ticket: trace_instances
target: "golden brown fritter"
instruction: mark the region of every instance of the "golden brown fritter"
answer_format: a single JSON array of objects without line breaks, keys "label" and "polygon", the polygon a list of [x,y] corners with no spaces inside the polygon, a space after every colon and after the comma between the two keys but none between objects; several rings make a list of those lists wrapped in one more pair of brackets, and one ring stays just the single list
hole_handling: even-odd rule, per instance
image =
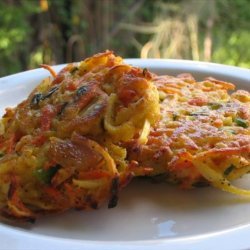
[{"label": "golden brown fritter", "polygon": [[126,142],[141,132],[145,123],[154,124],[159,117],[159,96],[156,88],[152,82],[152,75],[140,69],[124,64],[121,58],[115,56],[112,52],[108,51],[93,56],[78,64],[69,64],[57,74],[48,66],[44,66],[56,77],[52,79],[46,79],[33,90],[29,97],[13,109],[7,109],[6,113],[1,120],[0,143],[1,156],[0,161],[0,209],[3,215],[11,217],[32,219],[43,213],[60,212],[71,208],[84,209],[97,209],[104,201],[109,201],[109,207],[116,206],[119,189],[127,183],[129,174],[125,171],[126,165],[126,149],[120,146],[120,142]]},{"label": "golden brown fritter", "polygon": [[229,91],[234,90],[234,85],[230,83],[217,80],[210,77],[201,82],[196,82],[194,78],[188,74],[182,74],[177,77],[167,76],[155,76],[154,81],[159,91],[160,99],[160,107],[161,119],[150,130],[146,145],[139,144],[137,140],[133,140],[127,143],[128,157],[130,161],[134,161],[134,165],[152,168],[148,175],[154,176],[158,175],[165,174],[168,181],[179,184],[182,188],[187,188],[211,184],[224,190],[234,193],[250,195],[249,191],[240,190],[234,187],[230,184],[230,180],[236,179],[250,171],[250,92],[239,90],[229,95]]}]

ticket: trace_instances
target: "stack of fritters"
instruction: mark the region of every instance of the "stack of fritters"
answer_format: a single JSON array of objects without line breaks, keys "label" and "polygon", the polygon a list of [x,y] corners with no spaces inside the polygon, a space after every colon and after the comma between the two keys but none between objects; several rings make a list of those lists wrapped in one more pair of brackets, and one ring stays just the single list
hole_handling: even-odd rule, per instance
[{"label": "stack of fritters", "polygon": [[133,176],[160,176],[166,181],[177,184],[183,188],[188,188],[211,185],[232,193],[250,195],[249,191],[233,187],[230,181],[238,178],[250,171],[250,92],[241,90],[228,94],[235,88],[233,84],[209,78],[197,83],[190,74],[183,74],[176,77],[168,76],[158,76],[145,69],[140,69],[123,63],[122,59],[108,51],[87,59],[80,63],[69,64],[57,74],[49,66],[45,66],[55,78],[47,78],[33,90],[29,97],[13,109],[8,108],[0,123],[0,211],[3,216],[21,219],[33,219],[42,214],[60,212],[73,208],[80,209],[95,209],[108,200],[108,207],[114,207],[117,202],[119,190],[126,186]]}]

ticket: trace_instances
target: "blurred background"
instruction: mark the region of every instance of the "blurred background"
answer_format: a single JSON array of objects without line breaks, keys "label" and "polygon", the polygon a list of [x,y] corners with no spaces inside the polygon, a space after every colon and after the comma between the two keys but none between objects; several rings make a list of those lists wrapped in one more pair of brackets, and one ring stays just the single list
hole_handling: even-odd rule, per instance
[{"label": "blurred background", "polygon": [[40,63],[51,64],[58,64],[80,60],[95,53],[110,49],[122,57],[139,58],[168,58],[207,61],[250,68],[250,0],[0,0],[0,76],[38,67]]}]

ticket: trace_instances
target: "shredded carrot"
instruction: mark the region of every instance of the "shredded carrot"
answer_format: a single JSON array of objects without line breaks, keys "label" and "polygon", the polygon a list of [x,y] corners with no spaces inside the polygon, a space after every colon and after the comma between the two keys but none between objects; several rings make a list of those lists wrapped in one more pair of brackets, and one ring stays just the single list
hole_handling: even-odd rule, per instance
[{"label": "shredded carrot", "polygon": [[229,155],[238,154],[243,152],[250,153],[250,145],[246,145],[239,148],[223,148],[215,149],[215,148],[199,154],[194,158],[198,158],[200,159],[207,158],[209,156],[222,156]]},{"label": "shredded carrot", "polygon": [[120,187],[121,189],[128,185],[133,178],[134,176],[134,174],[130,172],[126,173],[122,173],[124,174],[120,175]]},{"label": "shredded carrot", "polygon": [[165,85],[168,89],[168,87],[180,89],[182,88],[182,85],[181,84],[173,83],[168,83]]},{"label": "shredded carrot", "polygon": [[50,129],[52,121],[52,120],[56,114],[56,110],[54,110],[51,106],[47,105],[49,106],[45,106],[42,110],[41,119],[40,118],[41,126],[42,131],[46,131]]},{"label": "shredded carrot", "polygon": [[152,167],[144,166],[139,166],[138,162],[133,160],[133,162],[132,160],[128,166],[128,171],[133,173],[135,176],[139,176],[146,175],[152,172],[153,172],[153,168]]},{"label": "shredded carrot", "polygon": [[219,128],[223,126],[223,121],[221,119],[217,119],[212,122],[212,123],[215,127]]},{"label": "shredded carrot", "polygon": [[34,144],[36,146],[40,146],[44,144],[46,142],[47,138],[47,137],[42,134],[37,136],[33,139],[32,144]]},{"label": "shredded carrot", "polygon": [[233,90],[235,89],[235,85],[231,83],[219,80],[216,79],[212,77],[209,77],[205,79],[207,80],[220,85],[225,89],[228,90]]},{"label": "shredded carrot", "polygon": [[41,64],[40,66],[45,69],[49,71],[51,75],[55,78],[57,75],[57,74],[51,66],[45,64]]},{"label": "shredded carrot", "polygon": [[18,190],[17,189],[19,184],[18,183],[18,178],[15,177],[17,176],[12,176],[11,179],[12,179],[10,185],[9,191],[8,194],[8,206],[9,208],[15,216],[20,217],[33,217],[33,215],[31,211],[27,208],[21,200],[18,194]]},{"label": "shredded carrot", "polygon": [[53,160],[46,162],[44,166],[43,167],[44,170],[47,170],[56,165],[56,162]]},{"label": "shredded carrot", "polygon": [[126,107],[130,104],[134,97],[136,97],[137,94],[136,91],[135,91],[131,89],[125,89],[125,87],[121,92],[120,90],[119,96],[118,94],[119,98],[119,99]]},{"label": "shredded carrot", "polygon": [[178,89],[172,87],[162,86],[164,87],[160,87],[159,89],[167,93],[173,94],[177,94],[182,95],[181,91]]},{"label": "shredded carrot", "polygon": [[76,82],[71,82],[66,86],[66,90],[73,91],[77,89],[77,85]]},{"label": "shredded carrot", "polygon": [[15,134],[12,134],[9,140],[8,141],[7,150],[6,151],[7,153],[11,153],[13,151],[15,143]]},{"label": "shredded carrot", "polygon": [[53,79],[52,85],[60,84],[65,78],[65,76],[64,75],[59,73],[54,80]]},{"label": "shredded carrot", "polygon": [[150,135],[155,136],[160,136],[164,134],[166,134],[168,136],[172,135],[174,130],[175,129],[169,128],[161,128],[154,131],[152,131],[151,130]]},{"label": "shredded carrot", "polygon": [[15,132],[17,133],[13,133],[10,137],[4,144],[6,147],[6,152],[9,153],[13,152],[14,149],[17,141],[20,139],[21,135],[19,132]]},{"label": "shredded carrot", "polygon": [[202,91],[207,92],[209,92],[213,90],[211,87],[202,87]]},{"label": "shredded carrot", "polygon": [[188,104],[196,106],[201,106],[206,105],[208,101],[206,99],[199,97],[191,99],[188,101]]},{"label": "shredded carrot", "polygon": [[59,200],[63,198],[61,193],[56,189],[52,187],[45,187],[44,190],[50,197],[56,201],[57,200]]},{"label": "shredded carrot", "polygon": [[86,172],[80,172],[78,176],[78,178],[83,179],[90,179],[90,180],[94,179],[98,179],[110,177],[110,173],[108,171],[96,170],[92,170],[94,171]]},{"label": "shredded carrot", "polygon": [[71,185],[68,183],[64,183],[65,193],[67,197],[68,198],[70,203],[74,203],[75,198],[77,195],[77,189],[73,188],[72,185]]}]

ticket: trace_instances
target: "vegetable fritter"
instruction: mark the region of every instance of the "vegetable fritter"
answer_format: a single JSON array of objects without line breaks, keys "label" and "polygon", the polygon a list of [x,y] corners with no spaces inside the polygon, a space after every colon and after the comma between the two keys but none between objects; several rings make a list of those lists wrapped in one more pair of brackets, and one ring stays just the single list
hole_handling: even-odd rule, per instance
[{"label": "vegetable fritter", "polygon": [[168,76],[158,76],[146,70],[127,65],[109,50],[89,58],[79,63],[72,63],[63,68],[58,74],[49,65],[41,65],[51,73],[52,77],[44,80],[32,91],[28,98],[14,108],[8,108],[0,122],[0,213],[7,218],[32,220],[43,214],[61,212],[73,208],[83,210],[96,209],[106,202],[109,208],[116,206],[120,190],[127,185],[134,176],[160,176],[169,182],[177,184],[183,188],[190,188],[211,185],[234,194],[250,195],[250,191],[232,186],[231,181],[242,176],[250,171],[250,93],[243,90],[232,91],[236,88],[233,84],[210,77],[198,83],[190,74],[182,74],[176,77]]},{"label": "vegetable fritter", "polygon": [[147,143],[143,145],[135,139],[127,143],[128,155],[129,160],[135,165],[152,168],[148,175],[155,176],[164,174],[166,179],[170,182],[175,183],[184,188],[189,188],[208,185],[210,184],[221,189],[232,193],[250,195],[250,191],[239,189],[233,186],[230,181],[238,178],[250,171],[250,93],[243,90],[238,90],[229,95],[228,91],[234,90],[235,86],[229,82],[220,81],[210,77],[200,82],[196,82],[194,78],[188,74],[182,74],[176,77],[168,76],[155,76],[154,81],[158,89],[160,97],[160,106],[161,120],[152,127],[148,133]]},{"label": "vegetable fritter", "polygon": [[145,123],[153,124],[159,119],[159,97],[158,92],[152,81],[152,74],[146,73],[141,69],[124,64],[121,58],[115,56],[111,51],[95,55],[79,63],[69,64],[57,74],[48,66],[42,66],[50,71],[54,79],[47,78],[33,90],[29,97],[13,109],[8,108],[0,123],[0,211],[3,216],[24,219],[35,219],[39,214],[61,212],[71,208],[82,209],[95,209],[108,200],[108,207],[114,207],[117,202],[119,190],[129,181],[129,174],[125,171],[126,165],[126,150],[119,143],[128,141],[141,132]]}]

